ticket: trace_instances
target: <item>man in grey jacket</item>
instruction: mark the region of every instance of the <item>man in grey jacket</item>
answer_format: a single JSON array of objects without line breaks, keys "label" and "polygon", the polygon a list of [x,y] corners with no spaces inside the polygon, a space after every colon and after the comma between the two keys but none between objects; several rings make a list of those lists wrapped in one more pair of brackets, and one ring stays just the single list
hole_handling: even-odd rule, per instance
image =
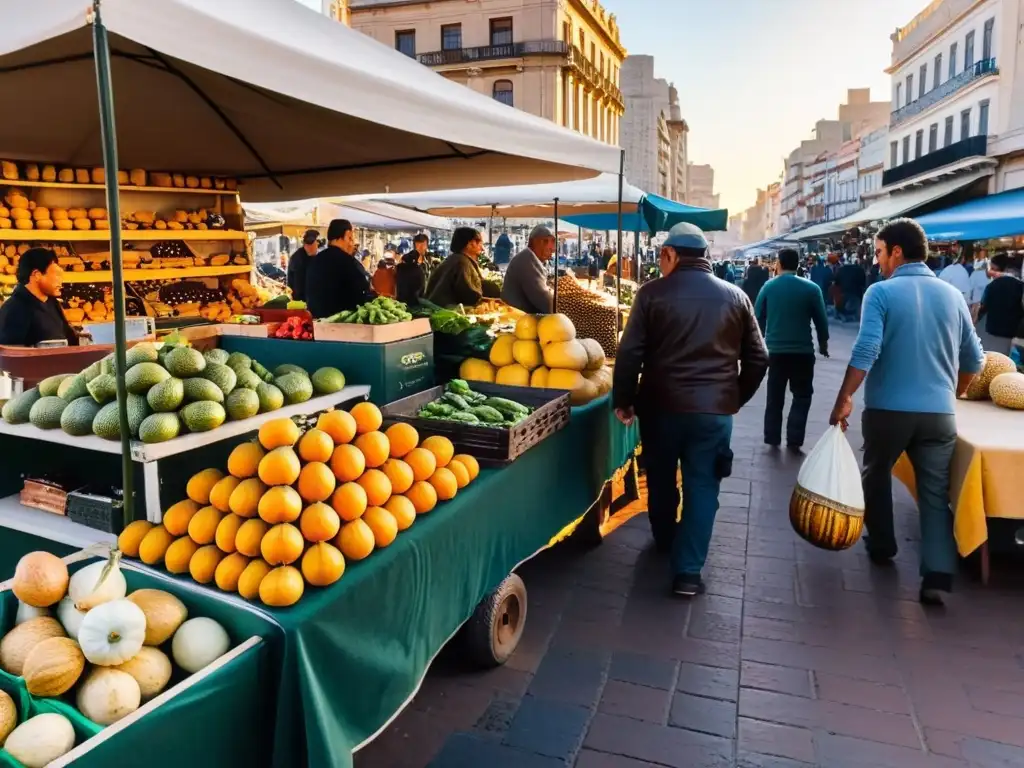
[{"label": "man in grey jacket", "polygon": [[546,264],[555,254],[555,237],[549,228],[539,225],[532,230],[529,237],[528,246],[512,258],[505,273],[501,296],[504,302],[528,314],[549,314],[553,312],[553,293],[547,284],[547,273]]}]

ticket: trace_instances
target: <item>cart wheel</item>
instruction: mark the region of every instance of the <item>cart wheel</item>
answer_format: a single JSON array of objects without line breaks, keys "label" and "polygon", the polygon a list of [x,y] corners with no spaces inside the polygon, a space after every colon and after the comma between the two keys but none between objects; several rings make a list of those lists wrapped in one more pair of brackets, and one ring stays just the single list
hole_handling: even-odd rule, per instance
[{"label": "cart wheel", "polygon": [[480,602],[465,628],[464,641],[466,651],[471,660],[481,668],[492,668],[503,665],[514,653],[522,635],[525,625],[527,610],[527,596],[525,584],[517,574],[510,574],[498,587]]}]

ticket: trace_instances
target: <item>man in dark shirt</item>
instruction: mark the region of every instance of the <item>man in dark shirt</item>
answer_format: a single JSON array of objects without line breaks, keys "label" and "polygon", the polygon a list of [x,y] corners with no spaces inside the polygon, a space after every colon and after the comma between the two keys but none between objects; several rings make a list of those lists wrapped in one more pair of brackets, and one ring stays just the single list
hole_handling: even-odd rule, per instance
[{"label": "man in dark shirt", "polygon": [[62,288],[63,272],[53,251],[45,248],[32,248],[21,255],[17,273],[18,285],[9,299],[0,306],[0,345],[23,346],[34,346],[45,341],[66,340],[69,345],[75,346],[79,345],[79,337],[66,320],[58,300]]},{"label": "man in dark shirt", "polygon": [[305,301],[306,279],[309,262],[317,254],[319,246],[319,231],[310,228],[304,233],[302,246],[290,256],[287,267],[287,285],[291,290],[293,299],[297,301]]},{"label": "man in dark shirt", "polygon": [[742,286],[744,292],[750,300],[752,304],[756,303],[759,294],[761,290],[768,281],[770,276],[767,268],[761,265],[758,258],[754,257],[749,266]]},{"label": "man in dark shirt", "polygon": [[985,289],[979,311],[979,334],[984,349],[1009,355],[1014,337],[1019,335],[1024,318],[1024,283],[1016,277],[1006,273],[1010,261],[1005,253],[998,253],[991,258],[988,272],[992,280]]},{"label": "man in dark shirt", "polygon": [[305,298],[308,309],[314,318],[325,318],[343,311],[349,311],[374,298],[369,276],[355,256],[356,246],[353,227],[348,220],[336,219],[330,222],[327,235],[328,246],[311,259],[307,268]]},{"label": "man in dark shirt", "polygon": [[842,306],[837,308],[837,313],[841,320],[859,320],[861,304],[867,285],[867,276],[862,264],[857,261],[854,257],[850,257],[848,261],[839,268],[836,277],[836,281],[842,297]]}]

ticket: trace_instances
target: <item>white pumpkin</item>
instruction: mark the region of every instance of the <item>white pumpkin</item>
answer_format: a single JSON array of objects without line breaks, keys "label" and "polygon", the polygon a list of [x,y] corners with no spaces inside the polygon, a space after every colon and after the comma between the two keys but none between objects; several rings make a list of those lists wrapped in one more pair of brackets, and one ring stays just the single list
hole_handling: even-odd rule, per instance
[{"label": "white pumpkin", "polygon": [[40,608],[29,605],[21,601],[18,601],[18,608],[16,613],[14,625],[17,626],[31,619],[43,616],[49,616],[50,612],[48,608]]},{"label": "white pumpkin", "polygon": [[77,609],[84,612],[104,603],[124,598],[127,593],[127,584],[124,576],[120,570],[120,560],[121,554],[119,550],[112,550],[107,561],[98,561],[84,567],[71,576],[68,590],[68,594]]},{"label": "white pumpkin", "polygon": [[110,725],[138,709],[141,702],[141,691],[139,685],[131,675],[126,672],[105,668],[99,668],[92,671],[79,688],[76,699],[77,707],[87,718],[100,725]]},{"label": "white pumpkin", "polygon": [[69,596],[62,599],[57,606],[56,612],[57,618],[63,626],[69,637],[77,640],[81,624],[86,614],[75,607],[74,600]]},{"label": "white pumpkin", "polygon": [[87,660],[92,664],[105,667],[119,665],[133,658],[143,646],[146,632],[146,622],[145,615],[137,605],[125,599],[120,599],[98,605],[87,613],[81,623],[78,635],[78,641]]},{"label": "white pumpkin", "polygon": [[45,713],[31,718],[13,730],[4,743],[4,750],[27,768],[42,768],[71,751],[75,745],[75,734],[71,722],[63,716],[55,713]]},{"label": "white pumpkin", "polygon": [[174,635],[172,643],[172,656],[179,667],[192,674],[202,669],[224,654],[230,647],[230,640],[228,634],[220,624],[211,618],[199,617],[184,622]]}]

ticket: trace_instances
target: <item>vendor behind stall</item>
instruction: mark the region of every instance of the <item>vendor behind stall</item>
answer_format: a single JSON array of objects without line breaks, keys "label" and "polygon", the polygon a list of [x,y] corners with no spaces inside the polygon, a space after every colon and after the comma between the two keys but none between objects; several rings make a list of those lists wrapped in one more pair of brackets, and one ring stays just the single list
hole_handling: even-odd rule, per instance
[{"label": "vendor behind stall", "polygon": [[426,279],[424,264],[428,242],[428,237],[424,234],[417,234],[413,241],[413,249],[404,254],[402,261],[396,268],[396,291],[398,300],[412,306],[417,305],[424,294]]},{"label": "vendor behind stall", "polygon": [[308,229],[303,236],[302,246],[292,254],[287,263],[287,285],[291,290],[293,299],[297,301],[305,300],[306,278],[309,264],[312,258],[316,256],[319,249],[319,232],[314,229]]},{"label": "vendor behind stall", "polygon": [[66,320],[58,300],[62,290],[63,271],[59,265],[56,253],[50,249],[37,247],[28,250],[21,256],[17,271],[18,284],[13,293],[0,307],[0,345],[21,346],[34,346],[47,341],[66,340],[69,345],[76,346],[80,343],[78,335]]},{"label": "vendor behind stall", "polygon": [[327,235],[328,246],[310,260],[307,270],[305,298],[308,309],[314,318],[325,318],[340,312],[353,310],[362,304],[373,299],[374,295],[370,288],[370,278],[356,257],[356,246],[353,227],[348,220],[336,219],[330,222]]},{"label": "vendor behind stall", "polygon": [[549,228],[539,224],[531,231],[527,247],[514,256],[507,267],[502,287],[501,296],[504,302],[528,314],[549,314],[553,312],[553,293],[547,284],[547,262],[551,260],[555,252],[555,237]]},{"label": "vendor behind stall", "polygon": [[467,306],[476,306],[484,298],[500,298],[500,290],[497,286],[484,280],[478,263],[478,259],[484,248],[482,237],[479,231],[471,227],[459,227],[454,231],[451,243],[451,253],[431,274],[427,285],[426,298],[434,304],[445,307],[460,304]]}]

